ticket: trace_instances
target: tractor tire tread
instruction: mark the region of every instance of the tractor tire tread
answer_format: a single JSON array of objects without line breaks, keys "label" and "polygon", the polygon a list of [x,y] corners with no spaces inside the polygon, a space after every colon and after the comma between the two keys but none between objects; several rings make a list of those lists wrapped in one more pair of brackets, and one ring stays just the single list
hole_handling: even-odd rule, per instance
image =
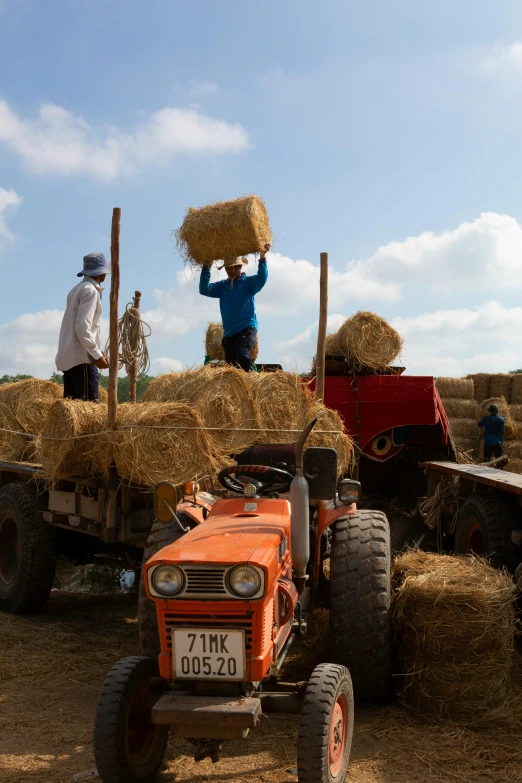
[{"label": "tractor tire tread", "polygon": [[488,560],[496,568],[506,567],[512,574],[521,560],[520,549],[511,541],[511,532],[515,529],[520,528],[520,510],[511,497],[503,497],[498,493],[473,493],[468,496],[459,513],[455,531],[455,540],[454,549],[457,554],[466,554],[468,527],[466,511],[472,510],[484,520],[483,531],[489,553]]}]

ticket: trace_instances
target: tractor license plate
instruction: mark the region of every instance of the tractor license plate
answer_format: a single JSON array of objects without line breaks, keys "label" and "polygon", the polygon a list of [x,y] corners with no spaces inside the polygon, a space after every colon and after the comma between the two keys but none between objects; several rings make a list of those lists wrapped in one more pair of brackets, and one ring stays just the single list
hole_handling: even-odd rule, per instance
[{"label": "tractor license plate", "polygon": [[221,629],[174,629],[172,635],[174,679],[241,680],[245,678],[245,642],[244,631],[229,631]]}]

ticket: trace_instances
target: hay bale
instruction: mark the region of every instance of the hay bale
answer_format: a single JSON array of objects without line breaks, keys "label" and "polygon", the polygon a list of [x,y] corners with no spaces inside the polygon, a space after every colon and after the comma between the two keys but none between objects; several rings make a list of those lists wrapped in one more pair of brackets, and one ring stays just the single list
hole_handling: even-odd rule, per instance
[{"label": "hay bale", "polygon": [[[8,461],[17,461],[21,460],[28,444],[25,435],[16,433],[23,432],[23,427],[17,419],[9,406],[0,401],[0,459]],[[10,430],[11,432],[5,431]]]},{"label": "hay bale", "polygon": [[504,452],[508,457],[512,457],[518,459],[522,459],[522,439],[520,440],[511,440],[503,442],[503,448]]},{"label": "hay bale", "polygon": [[352,439],[346,434],[343,421],[338,412],[330,409],[321,403],[316,402],[313,407],[310,418],[317,418],[317,422],[306,442],[306,446],[328,447],[336,450],[338,458],[338,475],[343,476],[349,473],[353,464],[354,452],[354,444]]},{"label": "hay bale", "polygon": [[175,233],[178,252],[186,262],[201,266],[216,260],[228,259],[264,251],[265,244],[272,244],[272,235],[264,202],[256,194],[238,199],[214,203],[198,209],[189,208],[181,226]]},{"label": "hay bale", "polygon": [[204,429],[204,423],[200,415],[191,406],[178,402],[157,403],[125,404],[118,407],[117,429],[114,436],[114,458],[119,475],[127,480],[152,488],[160,481],[169,481],[177,486],[207,474],[215,475],[228,462],[225,456],[218,452],[210,433]]},{"label": "hay bale", "polygon": [[498,398],[503,397],[508,403],[511,399],[511,393],[513,376],[508,374],[493,374],[490,376],[489,397],[494,398]]},{"label": "hay bale", "polygon": [[514,404],[522,404],[522,374],[515,374],[510,377],[512,378],[510,402]]},{"label": "hay bale", "polygon": [[504,469],[506,471],[518,474],[522,474],[522,459],[514,457],[509,457],[508,463]]},{"label": "hay bale", "polygon": [[465,378],[473,380],[474,388],[474,397],[479,403],[490,397],[490,374],[483,373],[468,374]]},{"label": "hay bale", "polygon": [[509,411],[511,416],[514,421],[518,422],[522,422],[522,404],[515,404],[509,406]]},{"label": "hay bale", "polygon": [[505,423],[504,436],[504,440],[511,440],[515,438],[516,434],[516,428],[512,418],[508,404],[504,398],[492,398],[485,400],[482,404],[482,416],[488,415],[488,407],[492,404],[498,405],[499,415],[503,418]]},{"label": "hay bale", "polygon": [[444,398],[459,399],[473,399],[474,395],[474,387],[473,380],[468,378],[461,378],[441,377],[436,379],[436,386],[440,396],[444,401]]},{"label": "hay bale", "polygon": [[401,351],[403,346],[402,336],[381,317],[371,312],[359,311],[343,323],[338,331],[338,340],[342,354],[346,357],[353,369],[359,370],[365,367],[377,370],[383,370],[395,359]]},{"label": "hay bale", "polygon": [[284,371],[265,373],[248,373],[253,395],[257,406],[259,422],[262,432],[257,433],[256,442],[261,444],[286,443],[295,443],[299,433],[313,417],[314,398],[308,388],[298,374]]},{"label": "hay bale", "polygon": [[443,399],[443,406],[446,413],[450,420],[455,419],[473,419],[478,421],[481,416],[481,409],[479,403],[472,399],[467,400],[461,399]]},{"label": "hay bale", "polygon": [[342,356],[343,354],[339,339],[339,332],[335,332],[326,336],[325,349],[325,355],[336,356]]},{"label": "hay bale", "polygon": [[[453,442],[461,452],[470,456],[474,459],[478,455],[479,445],[479,438],[465,437],[458,436],[453,438]],[[467,460],[463,459],[458,462],[464,462]]]},{"label": "hay bale", "polygon": [[256,439],[256,429],[258,425],[257,410],[253,397],[252,388],[249,376],[257,375],[230,366],[220,367],[212,367],[208,365],[197,369],[160,376],[151,382],[144,397],[144,402],[183,402],[191,405],[198,411],[207,427],[216,427],[211,433],[219,452],[238,453],[254,443]]},{"label": "hay bale", "polygon": [[[205,344],[205,352],[211,361],[225,361],[225,356],[222,344],[223,335],[224,331],[222,323],[216,322],[209,322],[206,333]],[[258,335],[256,332],[256,338],[250,356],[253,363],[255,363],[259,350]]]},{"label": "hay bale", "polygon": [[477,421],[475,419],[467,418],[458,419],[453,417],[450,421],[450,432],[455,437],[475,438],[478,433]]},{"label": "hay bale", "polygon": [[[50,408],[41,437],[37,445],[37,458],[42,465],[49,480],[55,480],[71,476],[80,476],[103,475],[107,468],[107,440],[103,431],[106,425],[107,406],[97,403],[66,399],[56,401]],[[92,434],[96,437],[84,437]]]},{"label": "hay bale", "polygon": [[99,401],[103,404],[108,404],[108,394],[107,390],[103,387],[99,385]]},{"label": "hay bale", "polygon": [[63,398],[63,387],[51,381],[30,378],[9,384],[0,385],[0,401],[8,405],[26,433],[38,435],[42,433],[49,410],[55,401]]},{"label": "hay bale", "polygon": [[393,614],[397,643],[399,701],[416,713],[457,720],[474,726],[496,721],[510,704],[512,663],[516,622],[514,608],[515,586],[507,573],[496,570],[480,559],[468,557],[454,557],[417,551],[406,553],[395,560],[392,571],[393,587]]}]

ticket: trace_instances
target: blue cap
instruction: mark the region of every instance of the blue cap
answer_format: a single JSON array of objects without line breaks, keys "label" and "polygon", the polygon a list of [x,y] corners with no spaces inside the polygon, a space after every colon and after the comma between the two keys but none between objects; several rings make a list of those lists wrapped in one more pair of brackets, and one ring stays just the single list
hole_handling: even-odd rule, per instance
[{"label": "blue cap", "polygon": [[111,272],[110,264],[106,259],[103,253],[99,252],[92,252],[83,257],[83,270],[77,274],[78,277],[86,275],[91,277],[95,277],[104,274],[110,274]]}]

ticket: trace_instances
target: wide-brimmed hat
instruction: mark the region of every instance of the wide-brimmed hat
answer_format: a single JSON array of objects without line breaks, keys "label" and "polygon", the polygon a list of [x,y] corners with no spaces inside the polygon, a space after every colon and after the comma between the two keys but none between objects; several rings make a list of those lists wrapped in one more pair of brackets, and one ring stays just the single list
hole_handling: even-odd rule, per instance
[{"label": "wide-brimmed hat", "polygon": [[111,269],[110,262],[108,262],[102,252],[92,252],[83,257],[83,270],[77,274],[78,277],[86,275],[92,277],[94,277],[105,274],[111,274]]},{"label": "wide-brimmed hat", "polygon": [[248,259],[244,257],[235,257],[237,258],[228,259],[224,260],[221,266],[217,267],[219,271],[225,268],[229,268],[234,266],[247,265],[248,263]]}]

